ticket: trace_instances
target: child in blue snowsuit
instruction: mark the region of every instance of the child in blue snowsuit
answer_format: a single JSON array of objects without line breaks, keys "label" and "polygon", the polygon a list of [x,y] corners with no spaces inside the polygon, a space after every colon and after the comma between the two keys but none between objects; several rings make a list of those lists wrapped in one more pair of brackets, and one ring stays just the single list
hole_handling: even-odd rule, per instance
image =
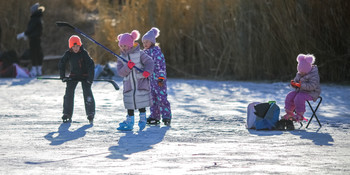
[{"label": "child in blue snowsuit", "polygon": [[143,36],[142,40],[144,48],[144,52],[149,55],[153,59],[154,63],[154,71],[150,79],[151,85],[152,105],[150,108],[151,114],[147,120],[147,124],[159,124],[160,116],[162,116],[162,120],[165,125],[169,126],[171,122],[172,115],[169,101],[167,99],[167,90],[166,65],[164,56],[159,46],[156,46],[156,40],[155,38],[159,36],[159,32],[160,32],[158,28],[154,27]]}]

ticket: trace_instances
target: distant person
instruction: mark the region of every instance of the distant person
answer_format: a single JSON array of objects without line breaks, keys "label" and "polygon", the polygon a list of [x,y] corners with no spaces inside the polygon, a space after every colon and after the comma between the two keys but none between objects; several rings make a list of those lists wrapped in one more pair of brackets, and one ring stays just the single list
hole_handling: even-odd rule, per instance
[{"label": "distant person", "polygon": [[152,101],[152,105],[150,108],[151,114],[147,120],[147,124],[155,125],[160,123],[160,118],[162,115],[162,120],[166,126],[170,126],[172,115],[169,101],[167,99],[167,82],[166,65],[164,56],[160,48],[156,42],[156,38],[159,36],[160,30],[154,27],[146,33],[142,38],[144,48],[144,52],[152,58],[154,62],[154,73],[150,76]]},{"label": "distant person", "polygon": [[24,69],[18,65],[19,59],[18,61],[18,57],[15,51],[14,50],[10,50],[5,52],[0,55],[0,78],[29,78],[30,76],[28,72]]},{"label": "distant person", "polygon": [[[127,130],[129,131],[133,129],[134,121],[134,110],[138,109],[140,113],[140,119],[138,124],[140,131],[144,129],[146,125],[146,107],[151,106],[150,85],[149,77],[153,72],[153,67],[154,65],[151,57],[150,57],[141,50],[139,44],[134,42],[134,41],[139,39],[140,35],[139,31],[134,30],[130,33],[119,34],[117,38],[119,42],[118,46],[121,48],[121,55],[124,59],[129,61],[126,63],[119,59],[118,58],[117,65],[117,69],[119,76],[124,77],[123,84],[123,97],[124,105],[127,110],[126,120],[119,124],[118,130]],[[133,68],[135,66],[143,70],[143,73]]]},{"label": "distant person", "polygon": [[298,63],[297,68],[298,72],[297,72],[295,77],[290,84],[295,89],[287,94],[285,101],[285,109],[286,113],[282,119],[282,124],[279,129],[283,129],[284,126],[286,126],[287,130],[294,130],[293,121],[300,122],[306,120],[303,116],[306,110],[305,105],[306,100],[311,100],[316,101],[321,93],[320,84],[320,79],[318,70],[317,65],[314,65],[315,60],[314,56],[309,54],[305,55],[300,53],[297,57],[297,61]]},{"label": "distant person", "polygon": [[[75,90],[77,85],[79,81],[81,81],[83,92],[86,115],[90,123],[92,123],[94,118],[95,112],[95,103],[93,95],[91,88],[94,78],[94,62],[89,55],[87,51],[83,48],[81,40],[78,35],[72,35],[69,39],[69,49],[65,53],[59,63],[60,78],[61,78],[63,82],[66,82],[66,88],[64,97],[63,110],[63,114],[62,118],[63,122],[72,122],[72,117],[74,104],[74,100]],[[65,77],[66,65],[68,62],[70,66],[70,72],[69,77]]]},{"label": "distant person", "polygon": [[22,39],[27,40],[29,37],[30,55],[32,63],[32,67],[30,71],[31,76],[33,77],[40,76],[42,75],[42,71],[43,53],[41,46],[41,38],[43,29],[43,25],[42,18],[45,8],[38,3],[33,4],[30,9],[31,13],[30,21],[29,22],[26,31],[21,33],[17,35],[17,40]]}]

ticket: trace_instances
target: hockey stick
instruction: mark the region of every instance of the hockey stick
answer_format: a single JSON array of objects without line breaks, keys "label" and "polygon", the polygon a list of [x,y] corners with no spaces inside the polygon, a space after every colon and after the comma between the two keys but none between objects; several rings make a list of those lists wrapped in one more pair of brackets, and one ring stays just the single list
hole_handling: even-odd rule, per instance
[{"label": "hockey stick", "polygon": [[[95,40],[83,32],[81,31],[77,28],[73,26],[66,22],[56,22],[56,25],[59,27],[68,27],[74,30],[75,31],[88,39],[98,45],[106,50],[116,57],[121,59],[122,60],[127,63],[128,61],[119,55],[115,53],[103,45],[99,43]],[[139,72],[143,73],[144,71],[141,69],[135,66],[133,67],[136,68]]]},{"label": "hockey stick", "polygon": [[[115,90],[119,90],[119,86],[118,85],[114,80],[102,79],[95,79],[92,81],[99,81],[108,82],[112,84],[114,86]],[[63,80],[59,78],[51,78],[41,77],[37,77],[38,80]],[[66,81],[83,81],[81,80],[77,80],[69,79]]]}]

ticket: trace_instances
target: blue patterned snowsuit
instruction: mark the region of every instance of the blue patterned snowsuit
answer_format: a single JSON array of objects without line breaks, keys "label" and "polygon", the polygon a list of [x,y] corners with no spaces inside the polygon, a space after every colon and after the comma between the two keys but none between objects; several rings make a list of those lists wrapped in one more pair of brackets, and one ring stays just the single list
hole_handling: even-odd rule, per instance
[{"label": "blue patterned snowsuit", "polygon": [[[152,47],[143,51],[152,58],[154,62],[154,72],[150,77],[151,88],[152,102],[152,106],[150,107],[151,113],[150,119],[151,118],[159,120],[161,115],[163,119],[171,119],[172,117],[171,111],[170,104],[167,99],[167,85],[166,70],[166,66],[165,59],[163,54],[158,46],[154,46]],[[164,78],[163,82],[163,86],[159,86],[158,83],[159,77],[163,77]]]}]

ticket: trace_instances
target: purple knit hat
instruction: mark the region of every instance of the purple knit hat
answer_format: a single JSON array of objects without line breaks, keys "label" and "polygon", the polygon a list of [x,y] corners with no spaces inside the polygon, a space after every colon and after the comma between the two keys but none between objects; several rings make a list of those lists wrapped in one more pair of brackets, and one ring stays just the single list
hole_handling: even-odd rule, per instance
[{"label": "purple knit hat", "polygon": [[133,47],[134,43],[134,41],[138,40],[140,36],[140,34],[138,30],[134,30],[130,33],[119,34],[117,38],[119,42],[118,46],[125,45],[126,45],[130,47]]},{"label": "purple knit hat", "polygon": [[142,38],[142,42],[146,40],[148,40],[152,42],[154,44],[156,43],[156,39],[159,35],[160,31],[158,28],[154,27],[152,27],[151,30],[148,31]]},{"label": "purple knit hat", "polygon": [[297,57],[297,63],[298,61],[297,69],[299,73],[308,73],[310,72],[312,68],[312,64],[314,63],[315,59],[315,57],[313,55],[309,54],[305,55],[303,54],[299,54]]}]

